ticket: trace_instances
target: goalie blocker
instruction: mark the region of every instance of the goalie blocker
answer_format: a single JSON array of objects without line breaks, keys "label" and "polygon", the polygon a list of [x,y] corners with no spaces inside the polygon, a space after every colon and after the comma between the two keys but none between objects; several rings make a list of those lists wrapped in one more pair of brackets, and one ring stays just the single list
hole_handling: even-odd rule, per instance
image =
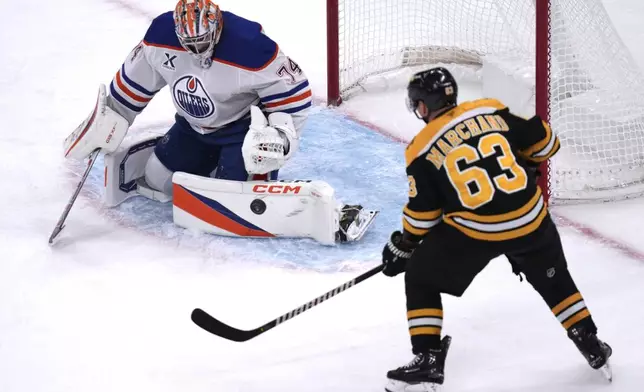
[{"label": "goalie blocker", "polygon": [[273,181],[253,181],[243,182],[217,179],[178,172],[173,175],[173,196],[169,196],[150,188],[143,180],[145,165],[157,142],[158,135],[133,142],[124,142],[117,151],[105,155],[105,204],[110,207],[115,206],[132,196],[139,195],[162,202],[173,201],[173,221],[179,226],[225,236],[254,237],[308,237],[328,246],[337,242],[348,242],[360,240],[377,215],[377,211],[366,210],[358,205],[343,205],[335,197],[335,190],[326,182],[317,180]]}]

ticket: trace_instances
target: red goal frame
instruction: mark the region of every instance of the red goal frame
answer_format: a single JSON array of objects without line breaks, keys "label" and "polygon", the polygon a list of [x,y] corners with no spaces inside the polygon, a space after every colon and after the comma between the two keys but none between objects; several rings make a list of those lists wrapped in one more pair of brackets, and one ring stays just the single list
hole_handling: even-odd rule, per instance
[{"label": "red goal frame", "polygon": [[[536,112],[544,121],[548,122],[550,113],[550,96],[549,92],[550,78],[550,0],[536,0],[535,4],[536,10],[536,75],[535,88]],[[327,0],[327,104],[331,106],[338,106],[343,102],[340,93],[339,35],[339,0]],[[550,197],[550,170],[547,160],[540,167],[541,175],[538,181],[547,203]]]}]

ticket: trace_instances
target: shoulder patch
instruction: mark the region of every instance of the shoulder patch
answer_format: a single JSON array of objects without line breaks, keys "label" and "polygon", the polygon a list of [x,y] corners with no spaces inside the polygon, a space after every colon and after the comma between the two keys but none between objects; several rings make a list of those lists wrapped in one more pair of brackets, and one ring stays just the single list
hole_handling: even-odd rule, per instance
[{"label": "shoulder patch", "polygon": [[144,45],[143,42],[140,42],[131,52],[130,58],[129,59],[130,63],[134,62],[138,57],[138,56],[143,49]]},{"label": "shoulder patch", "polygon": [[179,42],[175,32],[173,15],[172,10],[156,17],[151,24],[146,33],[144,38],[144,42],[146,45],[160,47],[180,51],[186,51]]},{"label": "shoulder patch", "polygon": [[230,12],[223,11],[223,30],[219,43],[215,46],[215,50],[213,60],[222,63],[251,71],[257,71],[262,69],[269,65],[276,57],[279,51],[278,45],[266,35],[262,33],[262,28],[260,24],[240,17]]}]

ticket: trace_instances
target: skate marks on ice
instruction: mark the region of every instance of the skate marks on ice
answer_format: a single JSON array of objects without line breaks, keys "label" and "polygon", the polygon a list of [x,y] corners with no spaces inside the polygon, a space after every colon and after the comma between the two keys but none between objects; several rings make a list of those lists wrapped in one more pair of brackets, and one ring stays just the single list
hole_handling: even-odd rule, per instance
[{"label": "skate marks on ice", "polygon": [[[127,229],[133,229],[174,244],[178,247],[190,249],[203,253],[208,260],[220,262],[235,261],[261,262],[291,268],[308,268],[323,271],[356,270],[379,260],[382,246],[391,231],[400,225],[400,211],[406,200],[406,179],[404,161],[404,150],[405,146],[354,122],[338,112],[322,108],[313,108],[303,133],[300,150],[280,172],[280,179],[322,179],[335,188],[338,199],[346,203],[361,204],[367,208],[381,210],[375,221],[360,242],[330,246],[323,246],[310,239],[252,239],[221,237],[181,228],[172,223],[172,203],[161,204],[141,197],[131,198],[115,208],[106,208],[102,205],[103,187],[103,156],[100,156],[90,174],[81,196],[86,199],[108,219]],[[69,184],[75,183],[83,166],[70,163]],[[156,125],[154,130],[144,131],[157,134],[165,132]],[[135,137],[142,136],[140,130]]]}]

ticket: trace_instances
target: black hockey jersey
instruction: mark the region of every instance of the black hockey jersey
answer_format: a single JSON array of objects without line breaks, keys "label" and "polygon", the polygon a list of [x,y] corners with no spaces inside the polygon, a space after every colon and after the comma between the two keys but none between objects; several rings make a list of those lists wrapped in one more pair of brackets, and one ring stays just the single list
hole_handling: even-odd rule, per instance
[{"label": "black hockey jersey", "polygon": [[529,234],[538,228],[547,213],[547,208],[533,173],[528,167],[534,167],[551,157],[558,151],[560,144],[548,125],[537,116],[527,120],[512,114],[500,101],[492,99],[482,99],[463,103],[427,124],[406,148],[407,173],[409,184],[409,200],[403,211],[403,228],[411,240],[419,240],[435,225],[443,221],[473,238],[490,241],[501,241],[520,237]]}]

